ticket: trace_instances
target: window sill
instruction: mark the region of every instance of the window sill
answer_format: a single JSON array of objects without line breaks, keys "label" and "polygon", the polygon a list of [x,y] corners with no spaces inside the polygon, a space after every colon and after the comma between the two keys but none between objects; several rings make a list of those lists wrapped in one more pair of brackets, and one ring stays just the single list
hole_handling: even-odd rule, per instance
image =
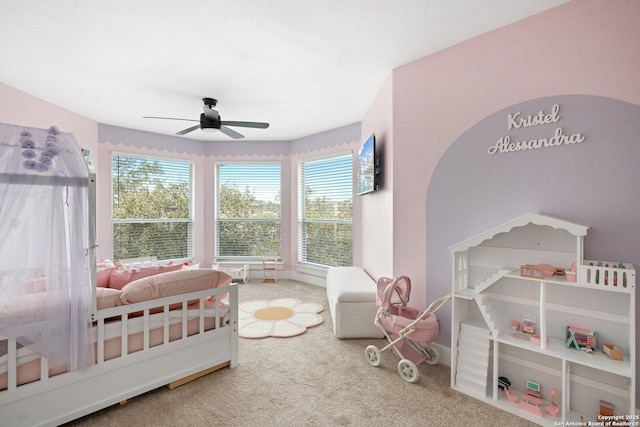
[{"label": "window sill", "polygon": [[320,275],[325,276],[328,269],[328,267],[314,264],[298,263],[296,266],[296,271],[301,273],[315,275]]}]

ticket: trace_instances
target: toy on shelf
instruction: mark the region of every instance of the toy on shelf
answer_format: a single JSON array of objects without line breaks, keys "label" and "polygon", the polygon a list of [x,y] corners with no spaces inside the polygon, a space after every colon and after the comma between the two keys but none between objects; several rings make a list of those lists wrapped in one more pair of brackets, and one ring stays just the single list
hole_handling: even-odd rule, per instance
[{"label": "toy on shelf", "polygon": [[609,417],[614,415],[613,404],[610,403],[602,400],[600,400],[600,416],[609,416]]},{"label": "toy on shelf", "polygon": [[507,398],[510,402],[518,403],[519,400],[517,395],[515,392],[508,389],[505,389],[505,394]]},{"label": "toy on shelf", "polygon": [[498,385],[499,389],[504,390],[508,389],[511,385],[511,383],[507,377],[501,376],[498,379]]},{"label": "toy on shelf", "polygon": [[543,401],[541,399],[540,386],[538,383],[531,381],[527,381],[527,390],[525,394],[520,398],[520,408],[535,415],[539,416],[543,416],[544,412],[542,408]]},{"label": "toy on shelf", "polygon": [[605,286],[614,288],[618,288],[623,291],[627,289],[631,289],[635,287],[635,271],[632,265],[615,261],[611,262],[603,261],[586,261],[580,266],[581,274],[581,281],[590,286]]},{"label": "toy on shelf", "polygon": [[534,397],[540,398],[541,396],[541,389],[540,384],[533,381],[528,380],[527,383],[527,388],[526,393],[529,395],[536,396]]},{"label": "toy on shelf", "polygon": [[550,392],[551,394],[551,401],[545,408],[546,413],[555,417],[557,417],[560,411],[559,407],[555,402],[557,392],[553,387]]},{"label": "toy on shelf", "polygon": [[567,349],[573,347],[577,350],[582,350],[591,353],[596,349],[596,342],[597,332],[586,329],[572,326],[567,326],[567,331],[565,345]]},{"label": "toy on shelf", "polygon": [[510,385],[511,387],[511,382],[509,381],[507,377],[502,376],[498,378],[498,385],[499,389],[504,390],[506,396],[509,401],[514,402],[518,402],[519,398],[518,400],[517,394],[513,391],[509,390]]},{"label": "toy on shelf", "polygon": [[602,350],[605,354],[609,355],[610,359],[622,361],[623,359],[623,352],[613,344],[603,344],[602,346]]},{"label": "toy on shelf", "polygon": [[520,266],[520,276],[525,277],[537,278],[538,279],[549,278],[555,275],[565,276],[565,269],[561,268],[557,268],[548,264],[539,264],[533,265],[527,264]]},{"label": "toy on shelf", "polygon": [[537,319],[535,316],[525,315],[523,316],[522,331],[523,332],[529,334],[534,334],[536,333],[537,323]]},{"label": "toy on shelf", "polygon": [[[534,334],[529,336],[529,340],[531,343],[540,345],[541,341],[541,335],[539,334]],[[546,341],[548,344],[549,340],[549,337],[547,337]]]},{"label": "toy on shelf", "polygon": [[565,273],[567,282],[576,282],[576,279],[577,271],[575,263],[572,263],[570,269]]},{"label": "toy on shelf", "polygon": [[535,267],[537,266],[526,264],[528,265],[521,265],[520,268],[520,276],[525,277],[538,278],[542,278],[543,276],[543,272],[541,268]]},{"label": "toy on shelf", "polygon": [[536,316],[524,315],[522,324],[516,320],[512,320],[511,327],[513,331],[511,335],[516,338],[531,341],[532,337],[536,335],[537,321]]}]

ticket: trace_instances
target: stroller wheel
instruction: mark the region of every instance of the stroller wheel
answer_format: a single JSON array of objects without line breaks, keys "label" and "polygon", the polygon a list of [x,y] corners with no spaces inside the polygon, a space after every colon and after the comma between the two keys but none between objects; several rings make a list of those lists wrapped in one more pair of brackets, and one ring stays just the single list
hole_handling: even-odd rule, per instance
[{"label": "stroller wheel", "polygon": [[434,365],[438,362],[439,358],[439,353],[436,348],[429,346],[426,345],[422,347],[424,352],[426,356],[425,363],[429,364]]},{"label": "stroller wheel", "polygon": [[365,356],[368,362],[373,366],[379,366],[381,363],[381,351],[374,345],[370,345],[366,348],[365,352]]},{"label": "stroller wheel", "polygon": [[410,383],[414,383],[418,380],[419,376],[419,372],[417,366],[411,361],[407,359],[402,359],[398,365],[398,371],[401,377],[406,381]]}]

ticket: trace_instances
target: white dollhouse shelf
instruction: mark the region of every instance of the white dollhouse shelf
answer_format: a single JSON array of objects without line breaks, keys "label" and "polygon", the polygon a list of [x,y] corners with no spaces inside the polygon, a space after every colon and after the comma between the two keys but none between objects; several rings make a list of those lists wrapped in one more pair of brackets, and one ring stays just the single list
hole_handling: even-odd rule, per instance
[{"label": "white dollhouse shelf", "polygon": [[[633,265],[619,262],[583,260],[583,239],[589,227],[538,214],[526,214],[449,248],[454,266],[453,278],[451,387],[457,390],[541,425],[558,425],[572,421],[597,421],[600,399],[613,404],[615,415],[635,414],[636,345],[635,340],[635,271]],[[542,405],[536,408],[508,400],[505,392],[498,387],[498,377],[507,377],[511,384],[509,396],[524,396],[527,380],[541,384]],[[520,265],[547,264],[568,270],[573,263],[576,267],[576,281],[570,281],[563,276],[533,278],[520,276]],[[593,353],[566,346],[568,325],[595,332],[596,343]],[[524,317],[536,319],[536,336],[513,329],[512,323],[522,322]],[[604,343],[623,351],[623,360],[616,360],[601,350]],[[554,400],[559,410],[558,414],[545,410],[552,400],[551,389],[556,393]]]}]

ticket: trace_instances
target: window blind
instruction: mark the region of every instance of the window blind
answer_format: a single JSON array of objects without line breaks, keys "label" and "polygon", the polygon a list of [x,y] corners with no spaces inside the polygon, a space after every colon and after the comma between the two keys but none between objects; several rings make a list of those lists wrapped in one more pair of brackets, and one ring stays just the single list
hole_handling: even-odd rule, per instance
[{"label": "window blind", "polygon": [[112,255],[114,259],[156,256],[160,260],[188,260],[193,258],[193,224],[192,205],[193,183],[193,166],[191,162],[155,159],[129,155],[112,155]]},{"label": "window blind", "polygon": [[352,216],[353,194],[353,161],[351,155],[343,155],[326,159],[308,161],[299,163],[299,174],[298,220],[299,231],[298,235],[299,257],[299,262],[316,264],[326,266],[345,266],[352,265]]},{"label": "window blind", "polygon": [[281,256],[281,167],[279,163],[219,163],[216,168],[217,189],[216,206],[216,257],[245,257],[262,256],[266,253],[274,252]]}]

